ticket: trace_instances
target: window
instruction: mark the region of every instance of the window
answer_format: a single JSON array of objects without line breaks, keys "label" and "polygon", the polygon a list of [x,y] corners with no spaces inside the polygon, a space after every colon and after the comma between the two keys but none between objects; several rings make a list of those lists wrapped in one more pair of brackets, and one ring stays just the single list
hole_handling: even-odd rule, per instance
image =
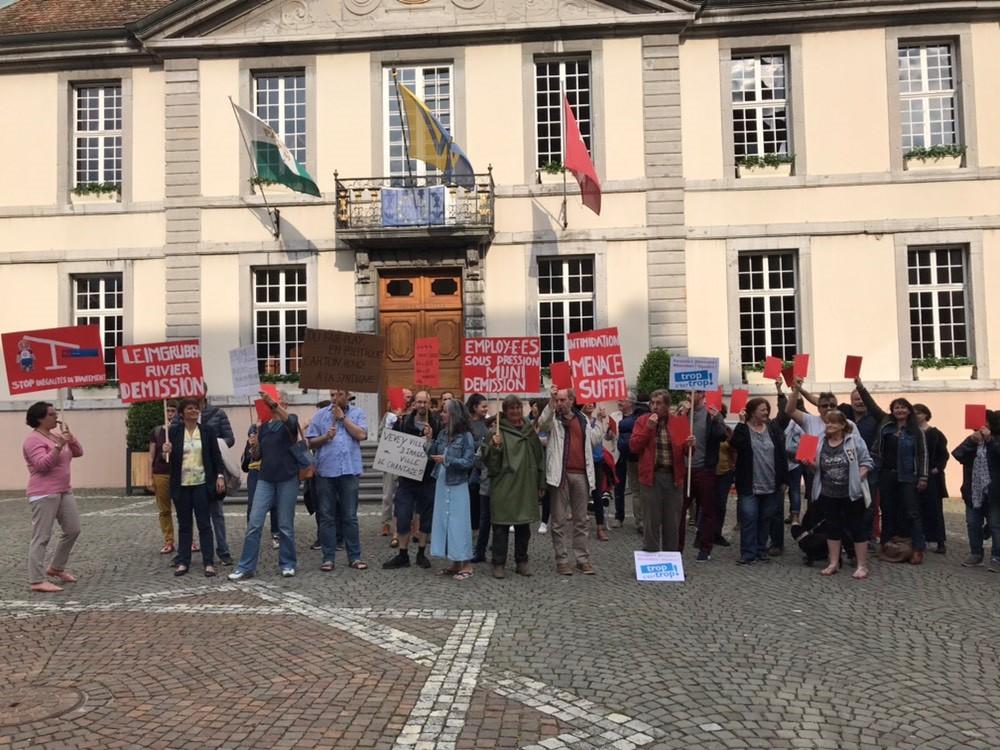
[{"label": "window", "polygon": [[797,274],[795,253],[786,251],[771,253],[740,253],[738,263],[739,314],[741,361],[744,366],[760,363],[769,355],[788,360],[797,352],[798,340],[797,311]]},{"label": "window", "polygon": [[77,276],[72,279],[74,297],[73,302],[73,317],[75,325],[98,325],[103,346],[106,375],[109,380],[117,380],[115,349],[123,345],[124,323],[124,298],[122,273],[113,274]]},{"label": "window", "polygon": [[902,146],[904,153],[916,148],[957,144],[956,95],[953,47],[947,43],[924,44],[900,46],[898,51],[901,110]]},{"label": "window", "polygon": [[908,251],[908,273],[911,355],[913,359],[936,357],[969,357],[968,327],[966,251],[959,247],[913,249]]},{"label": "window", "polygon": [[786,57],[782,52],[733,55],[730,65],[733,118],[734,154],[738,163],[743,157],[771,154],[789,155],[789,137],[787,113],[787,88]]},{"label": "window", "polygon": [[595,306],[594,283],[594,257],[578,258],[556,258],[540,259],[538,276],[539,290],[539,324],[541,343],[542,366],[548,366],[553,362],[566,361],[565,334],[594,329],[594,310]]},{"label": "window", "polygon": [[122,184],[122,88],[120,82],[78,86],[73,89],[74,109],[74,187],[91,184]]},{"label": "window", "polygon": [[[449,133],[454,136],[452,117],[453,106],[452,89],[452,65],[429,65],[396,68],[399,82],[410,89],[421,99]],[[399,102],[392,75],[392,69],[386,68],[384,72],[385,111],[386,115],[385,131],[387,135],[385,156],[388,175],[393,177],[408,176],[411,172],[415,177],[438,173],[435,168],[412,158],[408,170],[405,156],[403,122],[400,115]]]},{"label": "window", "polygon": [[305,72],[294,72],[258,74],[253,77],[255,114],[272,128],[282,139],[300,165],[307,162],[306,111],[306,95]]},{"label": "window", "polygon": [[270,267],[255,269],[253,273],[253,288],[254,341],[257,349],[258,367],[261,373],[274,374],[298,373],[300,367],[301,349],[307,323],[307,308],[306,271],[303,266],[280,268]]},{"label": "window", "polygon": [[585,144],[593,157],[590,76],[590,59],[574,59],[570,60],[548,60],[536,62],[535,70],[536,92],[536,127],[537,167],[543,167],[551,162],[563,163],[563,114],[562,95],[564,91],[571,106]]}]

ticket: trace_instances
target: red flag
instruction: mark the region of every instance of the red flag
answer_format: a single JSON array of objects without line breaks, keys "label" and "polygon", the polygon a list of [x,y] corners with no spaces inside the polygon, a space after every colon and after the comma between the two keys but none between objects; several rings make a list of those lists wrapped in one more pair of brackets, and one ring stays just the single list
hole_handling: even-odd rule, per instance
[{"label": "red flag", "polygon": [[564,168],[568,170],[573,174],[580,186],[583,204],[599,215],[601,210],[601,189],[595,168],[581,134],[575,117],[567,97],[564,95],[563,100],[565,128]]}]

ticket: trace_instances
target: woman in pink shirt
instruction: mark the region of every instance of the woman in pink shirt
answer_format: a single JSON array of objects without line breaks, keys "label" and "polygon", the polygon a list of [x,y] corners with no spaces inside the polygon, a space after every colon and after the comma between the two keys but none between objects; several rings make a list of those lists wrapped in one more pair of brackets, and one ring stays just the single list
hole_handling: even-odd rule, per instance
[{"label": "woman in pink shirt", "polygon": [[[54,431],[59,424],[56,411],[51,403],[37,402],[27,409],[26,422],[33,430],[24,441],[23,452],[29,473],[27,495],[32,511],[32,525],[33,535],[28,554],[28,573],[30,588],[37,592],[61,592],[63,588],[45,579],[55,578],[64,583],[72,583],[78,579],[64,568],[80,531],[80,520],[70,478],[70,461],[83,455],[82,447],[63,422],[59,432]],[[45,569],[45,557],[53,526],[58,521],[61,533],[51,564]]]}]

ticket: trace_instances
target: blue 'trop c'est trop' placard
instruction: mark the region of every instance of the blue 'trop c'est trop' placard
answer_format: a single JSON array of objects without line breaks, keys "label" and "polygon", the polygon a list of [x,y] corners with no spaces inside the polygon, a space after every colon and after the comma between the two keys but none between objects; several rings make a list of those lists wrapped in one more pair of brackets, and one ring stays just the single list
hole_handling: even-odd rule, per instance
[{"label": "blue 'trop c'est trop' placard", "polygon": [[719,371],[719,359],[710,357],[687,357],[673,356],[670,360],[669,389],[684,391],[705,391],[718,389]]}]

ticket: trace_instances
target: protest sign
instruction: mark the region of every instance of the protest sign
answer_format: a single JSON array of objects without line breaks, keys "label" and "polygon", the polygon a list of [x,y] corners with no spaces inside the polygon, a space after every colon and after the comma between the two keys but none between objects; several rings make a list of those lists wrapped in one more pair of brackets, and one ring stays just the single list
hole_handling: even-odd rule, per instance
[{"label": "protest sign", "polygon": [[480,337],[462,339],[462,389],[466,394],[479,393],[487,395],[538,393],[541,389],[540,371],[541,367],[541,347],[539,337]]},{"label": "protest sign", "polygon": [[300,367],[300,387],[305,388],[349,390],[366,393],[377,393],[381,387],[382,366],[384,353],[384,337],[376,335],[306,328]]},{"label": "protest sign", "polygon": [[416,436],[393,430],[386,430],[381,436],[372,466],[374,470],[384,472],[417,480],[422,480],[427,464],[428,458],[425,448],[425,439],[421,436]]},{"label": "protest sign", "polygon": [[966,429],[974,430],[978,430],[987,425],[987,410],[985,405],[977,404],[967,404],[965,407],[965,425]]},{"label": "protest sign", "polygon": [[100,385],[106,382],[106,371],[99,327],[94,325],[4,333],[1,338],[10,395],[60,388]]},{"label": "protest sign", "polygon": [[414,384],[426,387],[435,388],[440,385],[440,338],[436,337],[419,338],[414,341]]},{"label": "protest sign", "polygon": [[811,435],[803,433],[800,437],[799,444],[794,460],[811,464],[815,464],[818,449],[819,437],[815,435]]},{"label": "protest sign", "polygon": [[794,384],[795,377],[794,370],[794,364],[792,365],[788,365],[782,368],[781,375],[787,387],[791,388]]},{"label": "protest sign", "polygon": [[691,425],[688,419],[684,417],[675,415],[668,418],[667,428],[671,443],[675,445],[681,445],[686,442],[691,433]]},{"label": "protest sign", "polygon": [[694,391],[710,391],[718,387],[719,371],[719,359],[708,357],[689,357],[671,356],[670,362],[669,388],[673,390]]},{"label": "protest sign", "polygon": [[121,402],[126,403],[143,402],[188,397],[203,397],[206,391],[203,376],[200,343],[197,339],[125,346],[119,347],[115,352],[120,386]]},{"label": "protest sign", "polygon": [[627,385],[618,329],[614,327],[600,330],[571,333],[566,336],[573,387],[576,392],[576,403],[585,403],[625,399],[627,395]]},{"label": "protest sign", "polygon": [[406,407],[406,399],[403,387],[389,387],[386,394],[390,410],[401,411]]},{"label": "protest sign", "polygon": [[729,414],[731,416],[736,416],[745,409],[749,399],[749,391],[745,389],[734,389],[731,395]]},{"label": "protest sign", "polygon": [[793,358],[793,374],[794,378],[800,378],[804,380],[807,378],[809,366],[809,354],[796,354]]},{"label": "protest sign", "polygon": [[261,399],[256,399],[254,402],[254,406],[257,418],[258,421],[263,423],[271,420],[273,413],[270,407]]},{"label": "protest sign", "polygon": [[229,354],[234,395],[255,397],[259,393],[261,385],[258,369],[256,347],[252,345],[229,350]]},{"label": "protest sign", "polygon": [[559,389],[566,389],[572,387],[572,380],[571,367],[569,362],[553,362],[550,366],[551,379],[552,385]]},{"label": "protest sign", "polygon": [[783,362],[780,358],[772,356],[767,356],[764,363],[763,377],[768,380],[775,380],[782,375]]},{"label": "protest sign", "polygon": [[714,414],[721,413],[723,405],[723,390],[721,386],[718,389],[705,392],[705,406],[708,411]]},{"label": "protest sign", "polygon": [[685,582],[682,556],[680,552],[654,552],[634,551],[634,558],[637,581],[644,582],[654,581],[659,582]]},{"label": "protest sign", "polygon": [[847,355],[845,363],[845,370],[844,375],[845,379],[852,380],[860,377],[862,358],[861,356]]}]

